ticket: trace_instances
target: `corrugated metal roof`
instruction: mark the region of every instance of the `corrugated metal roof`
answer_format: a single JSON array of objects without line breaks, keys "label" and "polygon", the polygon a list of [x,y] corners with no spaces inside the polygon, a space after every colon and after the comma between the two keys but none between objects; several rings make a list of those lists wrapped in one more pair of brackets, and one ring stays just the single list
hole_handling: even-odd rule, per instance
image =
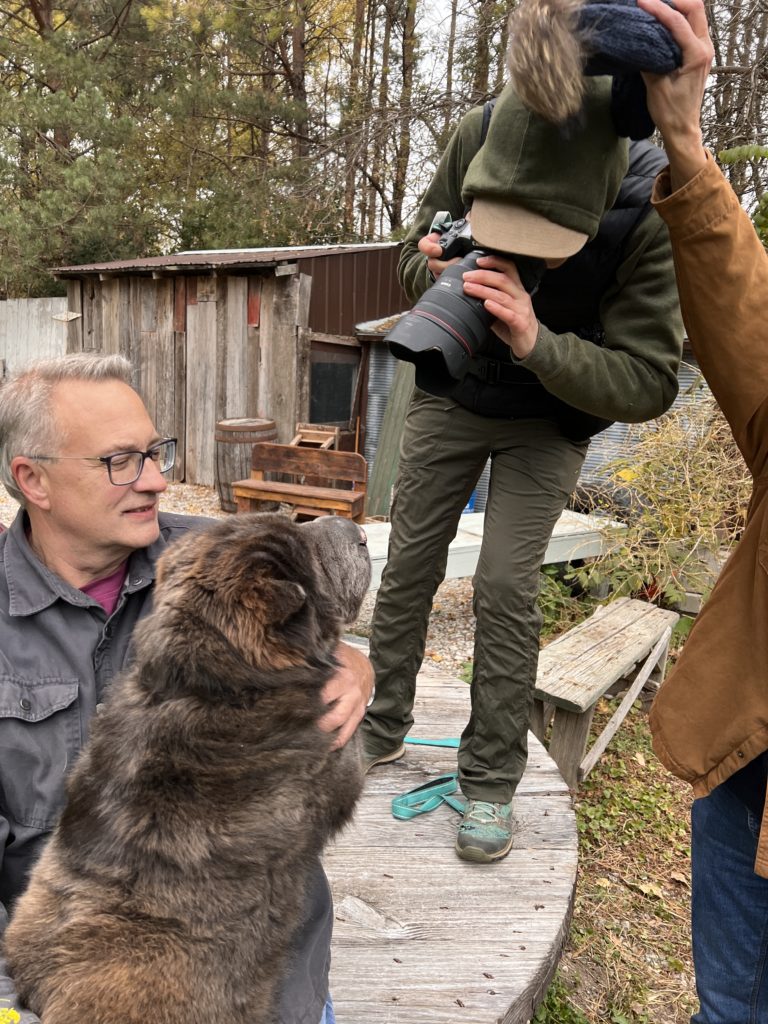
[{"label": "corrugated metal roof", "polygon": [[398,247],[400,243],[386,242],[382,243],[300,246],[230,250],[212,250],[188,251],[169,255],[53,268],[54,275],[58,277],[76,277],[100,274],[142,274],[157,271],[173,272],[174,270],[194,272],[204,272],[227,268],[243,269],[272,266],[288,261],[340,255],[345,253],[368,252]]}]

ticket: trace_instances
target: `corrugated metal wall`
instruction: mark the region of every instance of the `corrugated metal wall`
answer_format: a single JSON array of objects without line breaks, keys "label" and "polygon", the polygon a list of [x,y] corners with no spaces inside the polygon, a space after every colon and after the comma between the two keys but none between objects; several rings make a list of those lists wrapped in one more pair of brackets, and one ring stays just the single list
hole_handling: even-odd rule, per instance
[{"label": "corrugated metal wall", "polygon": [[[622,423],[614,423],[605,430],[594,436],[590,444],[580,476],[580,483],[593,483],[604,479],[606,466],[614,462],[631,450],[633,425]],[[683,408],[688,403],[697,401],[710,394],[708,386],[702,380],[700,370],[692,354],[687,352],[678,372],[679,392],[671,408],[675,410]],[[701,388],[693,387],[701,380]]]}]

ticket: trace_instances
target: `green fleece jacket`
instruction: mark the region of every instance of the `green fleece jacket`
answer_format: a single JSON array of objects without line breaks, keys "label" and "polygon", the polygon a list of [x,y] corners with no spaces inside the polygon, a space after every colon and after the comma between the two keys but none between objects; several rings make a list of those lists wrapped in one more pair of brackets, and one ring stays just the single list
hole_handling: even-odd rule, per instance
[{"label": "green fleece jacket", "polygon": [[[599,346],[572,333],[555,334],[542,323],[534,350],[518,364],[534,373],[551,394],[583,412],[609,420],[638,422],[654,418],[669,408],[677,393],[677,375],[682,349],[683,330],[678,301],[668,230],[653,210],[638,224],[627,241],[623,260],[600,305],[600,318],[605,334],[605,345]],[[420,238],[427,234],[437,211],[448,210],[455,219],[464,215],[466,205],[462,196],[462,184],[468,166],[480,146],[482,108],[478,106],[465,115],[448,144],[436,172],[423,197],[419,211],[403,245],[398,268],[400,283],[413,302],[432,284],[425,257],[417,248]]]}]

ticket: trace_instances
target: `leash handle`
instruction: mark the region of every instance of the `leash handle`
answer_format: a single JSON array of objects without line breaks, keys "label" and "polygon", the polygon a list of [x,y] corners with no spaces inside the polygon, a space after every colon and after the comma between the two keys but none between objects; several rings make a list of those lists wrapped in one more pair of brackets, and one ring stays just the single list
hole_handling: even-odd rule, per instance
[{"label": "leash handle", "polygon": [[443,802],[448,803],[454,809],[462,813],[464,809],[463,798],[457,798],[452,796],[458,788],[458,778],[456,773],[440,776],[400,796],[393,798],[391,806],[393,816],[399,820],[408,820],[435,809]]}]

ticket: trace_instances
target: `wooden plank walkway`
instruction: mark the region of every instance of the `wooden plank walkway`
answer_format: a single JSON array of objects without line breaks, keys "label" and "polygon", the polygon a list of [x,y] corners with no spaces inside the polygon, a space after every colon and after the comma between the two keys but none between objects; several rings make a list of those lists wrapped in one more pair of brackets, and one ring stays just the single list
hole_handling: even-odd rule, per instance
[{"label": "wooden plank walkway", "polygon": [[[624,529],[623,525],[609,519],[566,510],[561,515],[556,525],[546,551],[543,564],[562,563],[596,556],[601,553],[615,531]],[[482,541],[484,513],[468,513],[461,516],[457,533],[449,548],[446,578],[458,578],[474,575]],[[372,561],[372,573],[371,590],[379,588],[382,572],[386,561],[390,527],[390,522],[365,522],[364,527],[368,536],[368,544]]]},{"label": "wooden plank walkway", "polygon": [[[405,759],[372,771],[353,824],[327,852],[324,861],[333,892],[335,913],[331,986],[339,1024],[524,1024],[530,1020],[553,974],[568,932],[577,871],[577,833],[569,793],[554,764],[531,733],[529,764],[513,804],[518,834],[512,853],[496,864],[480,865],[460,861],[453,849],[459,814],[446,805],[408,822],[392,818],[391,799],[455,767],[456,749],[408,745]],[[412,736],[433,739],[459,736],[469,716],[469,686],[427,667],[419,675]]]}]

